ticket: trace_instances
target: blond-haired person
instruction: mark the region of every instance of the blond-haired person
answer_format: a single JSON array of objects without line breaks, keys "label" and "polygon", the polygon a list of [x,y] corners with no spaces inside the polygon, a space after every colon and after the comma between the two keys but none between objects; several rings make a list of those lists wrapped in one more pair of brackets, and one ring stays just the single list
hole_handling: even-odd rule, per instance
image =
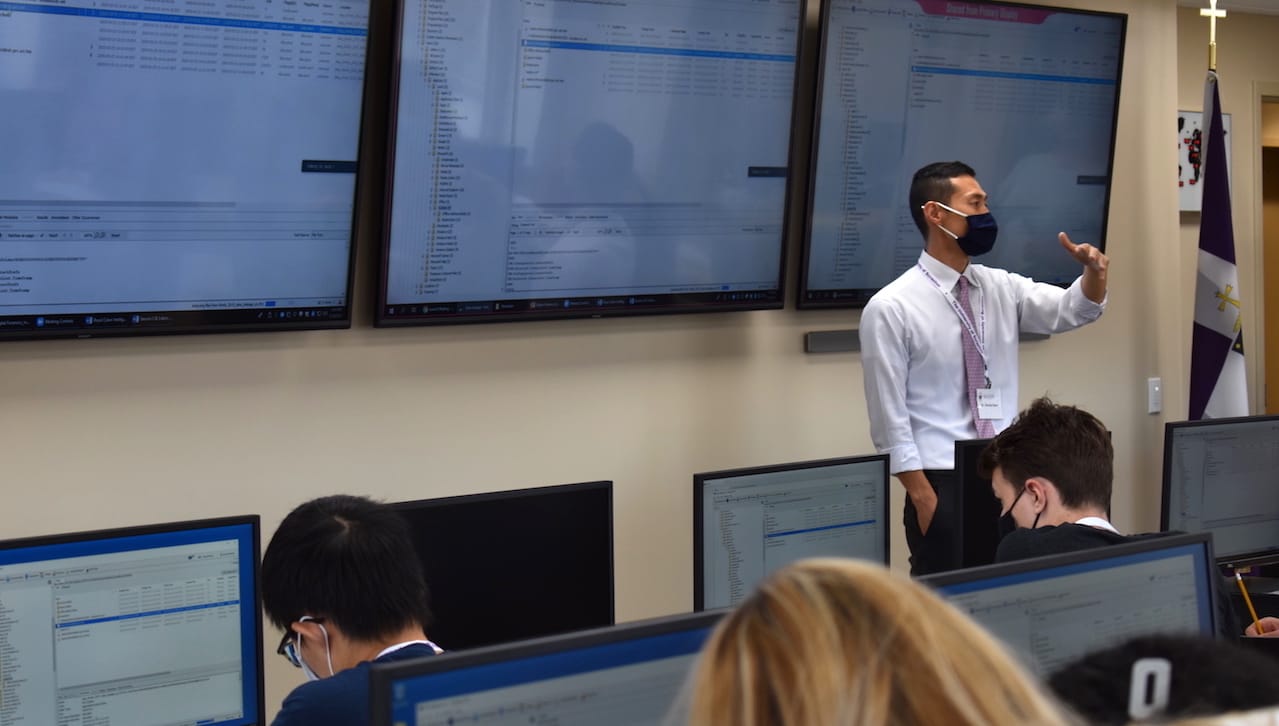
[{"label": "blond-haired person", "polygon": [[825,558],[800,561],[771,574],[748,599],[725,617],[705,645],[693,675],[689,720],[691,726],[841,726],[857,724],[946,725],[1063,724],[1070,721],[993,638],[967,617],[925,587],[879,566],[850,560]]}]

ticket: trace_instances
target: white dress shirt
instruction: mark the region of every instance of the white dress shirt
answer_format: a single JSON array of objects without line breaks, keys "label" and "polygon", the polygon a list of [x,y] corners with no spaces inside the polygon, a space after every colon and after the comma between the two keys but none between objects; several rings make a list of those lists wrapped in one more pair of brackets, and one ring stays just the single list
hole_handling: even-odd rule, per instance
[{"label": "white dress shirt", "polygon": [[[873,296],[862,313],[859,333],[872,441],[880,453],[889,453],[891,473],[923,469],[953,469],[954,441],[978,438],[968,400],[961,335],[967,334],[943,290],[954,294],[960,273],[924,252],[919,262]],[[1067,290],[981,264],[969,264],[963,273],[969,282],[974,324],[986,350],[988,379],[1000,395],[1001,419],[991,421],[997,433],[1008,426],[1018,411],[1018,341],[1020,332],[1050,334],[1068,331],[1099,318],[1105,307],[1085,298],[1078,278]]]}]

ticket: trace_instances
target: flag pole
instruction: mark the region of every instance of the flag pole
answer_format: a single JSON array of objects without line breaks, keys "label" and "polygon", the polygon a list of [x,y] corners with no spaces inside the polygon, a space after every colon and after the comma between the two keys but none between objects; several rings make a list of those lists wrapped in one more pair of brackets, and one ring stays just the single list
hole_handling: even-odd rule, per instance
[{"label": "flag pole", "polygon": [[1216,22],[1218,18],[1224,18],[1228,15],[1226,10],[1217,8],[1217,0],[1210,0],[1210,8],[1200,10],[1200,16],[1210,18],[1210,29],[1209,60],[1208,67],[1210,71],[1215,72],[1217,63]]}]

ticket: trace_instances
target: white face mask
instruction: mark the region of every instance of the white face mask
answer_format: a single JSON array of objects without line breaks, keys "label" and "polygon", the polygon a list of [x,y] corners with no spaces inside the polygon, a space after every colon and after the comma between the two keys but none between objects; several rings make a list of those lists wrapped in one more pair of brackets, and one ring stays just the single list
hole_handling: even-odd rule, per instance
[{"label": "white face mask", "polygon": [[[321,623],[316,622],[316,626],[320,628],[324,640],[326,659],[330,676],[334,675],[334,671],[332,663],[327,631]],[[298,633],[299,643],[298,660],[303,671],[309,681],[316,681],[322,678],[313,671],[301,656],[300,643],[301,635]],[[311,616],[302,616],[298,622],[315,621]]]}]

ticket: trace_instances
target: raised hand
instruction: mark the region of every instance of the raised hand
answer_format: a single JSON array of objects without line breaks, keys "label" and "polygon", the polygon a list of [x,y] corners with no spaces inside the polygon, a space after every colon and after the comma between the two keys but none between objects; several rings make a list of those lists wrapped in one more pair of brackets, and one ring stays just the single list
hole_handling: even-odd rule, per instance
[{"label": "raised hand", "polygon": [[1106,279],[1109,261],[1107,256],[1098,249],[1090,244],[1074,244],[1065,232],[1060,232],[1058,238],[1063,248],[1084,267],[1081,283],[1081,289],[1086,298],[1095,303],[1101,304],[1106,298],[1107,283]]},{"label": "raised hand", "polygon": [[1090,244],[1073,244],[1066,232],[1059,232],[1058,239],[1064,249],[1082,265],[1104,275],[1108,266],[1108,257],[1099,250]]}]

